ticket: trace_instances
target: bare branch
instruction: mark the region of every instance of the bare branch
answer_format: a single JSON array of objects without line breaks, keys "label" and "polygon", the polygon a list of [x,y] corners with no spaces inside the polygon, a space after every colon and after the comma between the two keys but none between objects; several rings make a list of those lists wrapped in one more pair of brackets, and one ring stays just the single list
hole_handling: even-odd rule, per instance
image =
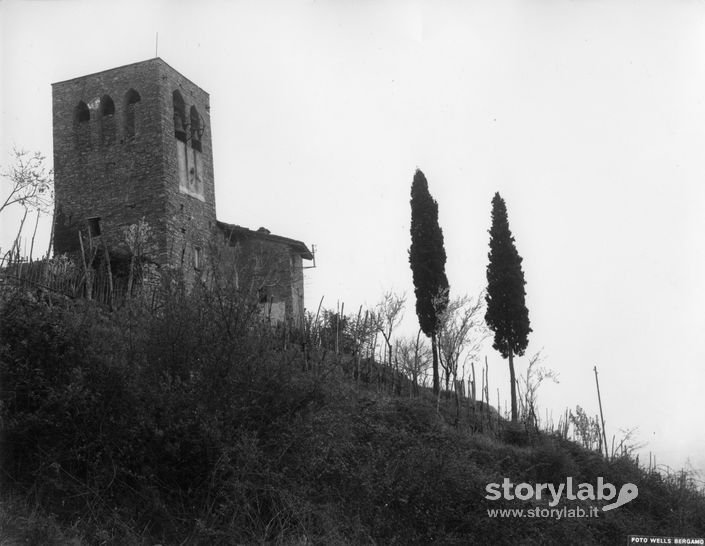
[{"label": "bare branch", "polygon": [[463,361],[471,361],[476,359],[481,349],[483,343],[489,335],[484,319],[484,292],[473,298],[464,296],[448,300],[444,298],[447,304],[444,310],[439,316],[439,329],[438,340],[440,352],[442,357],[441,363],[446,375],[446,389],[451,377],[456,378],[458,367],[463,356]]},{"label": "bare branch", "polygon": [[38,211],[42,213],[48,212],[53,203],[53,172],[44,166],[45,157],[39,152],[30,153],[24,150],[13,149],[14,162],[12,166],[7,169],[0,171],[0,177],[3,182],[3,193],[5,197],[0,208],[0,213],[10,206],[18,204],[29,210]]},{"label": "bare branch", "polygon": [[391,291],[389,291],[384,294],[382,299],[371,313],[373,326],[384,338],[387,348],[389,365],[392,366],[392,344],[391,340],[394,329],[398,326],[403,317],[403,312],[406,300],[406,294],[399,295]]},{"label": "bare branch", "polygon": [[407,338],[397,340],[395,344],[395,350],[396,358],[400,371],[411,379],[413,388],[413,393],[416,397],[419,392],[419,385],[425,384],[425,377],[427,370],[432,366],[432,355],[431,348],[427,343],[425,337],[421,336],[421,330],[419,330],[417,336],[411,339]]}]

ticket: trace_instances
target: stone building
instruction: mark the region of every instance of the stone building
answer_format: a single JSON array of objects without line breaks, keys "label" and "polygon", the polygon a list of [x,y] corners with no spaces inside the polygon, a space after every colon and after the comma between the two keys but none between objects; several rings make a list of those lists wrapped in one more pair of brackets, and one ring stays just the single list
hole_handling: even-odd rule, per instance
[{"label": "stone building", "polygon": [[98,241],[110,261],[118,261],[131,253],[125,243],[125,229],[143,222],[149,226],[151,235],[150,259],[160,266],[169,265],[181,271],[187,284],[191,284],[208,270],[214,254],[228,257],[239,271],[239,283],[254,289],[271,317],[299,324],[303,314],[303,260],[312,260],[312,254],[303,242],[216,221],[209,95],[158,57],[148,60],[53,84],[53,133],[56,206],[53,241],[55,254],[81,252],[85,241]]}]

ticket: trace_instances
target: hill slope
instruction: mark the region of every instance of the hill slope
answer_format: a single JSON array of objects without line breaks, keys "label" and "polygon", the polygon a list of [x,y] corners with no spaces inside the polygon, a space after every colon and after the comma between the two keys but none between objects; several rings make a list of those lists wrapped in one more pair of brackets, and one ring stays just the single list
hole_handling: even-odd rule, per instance
[{"label": "hill slope", "polygon": [[[458,421],[453,400],[441,400],[440,413],[426,392],[414,399],[378,392],[378,386],[350,380],[335,357],[305,356],[300,347],[268,329],[254,327],[246,308],[217,306],[204,294],[177,294],[155,315],[134,307],[110,313],[88,302],[49,301],[17,293],[5,298],[0,311],[0,369],[2,384],[2,541],[27,540],[31,543],[203,544],[622,544],[629,534],[705,536],[705,497],[690,484],[647,473],[627,458],[610,461],[571,442],[543,434],[477,432],[478,422],[465,405]],[[488,500],[486,488],[490,483],[565,484],[568,478],[595,486],[600,477],[618,487],[630,481],[640,488],[637,499],[607,513],[599,509],[608,501],[562,500],[555,508],[598,507],[598,517],[489,517],[488,509],[549,508],[549,500]]]}]

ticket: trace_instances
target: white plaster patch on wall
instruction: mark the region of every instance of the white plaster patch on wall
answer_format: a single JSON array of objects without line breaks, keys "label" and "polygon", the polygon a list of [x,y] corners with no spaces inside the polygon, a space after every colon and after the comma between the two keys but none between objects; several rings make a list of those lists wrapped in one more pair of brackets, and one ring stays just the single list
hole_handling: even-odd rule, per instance
[{"label": "white plaster patch on wall", "polygon": [[270,324],[275,325],[286,321],[286,302],[272,302],[270,303],[262,304],[261,311],[264,317],[268,320]]}]

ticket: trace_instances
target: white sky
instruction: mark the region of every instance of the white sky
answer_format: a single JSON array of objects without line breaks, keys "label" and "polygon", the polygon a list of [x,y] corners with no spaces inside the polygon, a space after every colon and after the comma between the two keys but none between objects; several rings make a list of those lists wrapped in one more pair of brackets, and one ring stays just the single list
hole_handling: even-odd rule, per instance
[{"label": "white sky", "polygon": [[[498,190],[508,203],[509,219],[524,265],[533,332],[527,354],[544,349],[546,365],[561,373],[561,384],[542,387],[538,402],[558,419],[564,408],[580,405],[593,415],[598,412],[592,367],[598,365],[609,437],[633,426],[660,462],[679,468],[687,459],[705,470],[704,396],[705,214],[705,3],[701,0],[555,0],[400,2],[287,1],[273,2],[140,2],[16,1],[0,0],[0,164],[7,164],[12,145],[52,155],[51,83],[154,57],[157,31],[160,57],[210,93],[218,219],[270,231],[317,245],[317,269],[306,271],[307,307],[344,305],[347,312],[375,303],[386,289],[409,295],[403,332],[415,331],[413,291],[407,257],[409,242],[409,191],[415,168],[423,169],[439,206],[448,257],[447,270],[453,295],[475,294],[484,287],[491,197]],[[490,390],[508,398],[507,364],[490,348]],[[0,247],[7,248],[16,230],[16,218],[2,218]],[[519,359],[520,373],[529,359]]]}]

